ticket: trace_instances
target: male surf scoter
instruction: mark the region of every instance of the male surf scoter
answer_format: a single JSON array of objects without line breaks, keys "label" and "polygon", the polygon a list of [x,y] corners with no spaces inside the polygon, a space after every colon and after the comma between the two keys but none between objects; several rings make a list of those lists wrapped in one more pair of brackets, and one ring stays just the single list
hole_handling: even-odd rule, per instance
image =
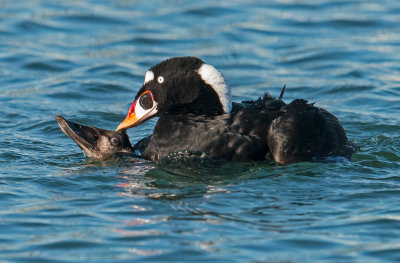
[{"label": "male surf scoter", "polygon": [[201,151],[211,156],[234,161],[244,161],[272,159],[283,165],[304,161],[317,160],[327,156],[342,156],[350,159],[352,154],[355,150],[355,145],[349,141],[343,128],[337,118],[325,110],[314,106],[305,100],[297,99],[288,104],[282,101],[283,90],[279,99],[272,98],[268,93],[256,101],[246,101],[240,104],[236,103],[232,105],[230,92],[220,72],[210,65],[195,57],[176,57],[164,61],[152,67],[146,72],[143,86],[138,92],[126,118],[118,127],[117,131],[127,129],[141,124],[152,117],[159,117],[151,138],[140,142],[133,148],[141,148],[142,157],[151,160],[157,160],[173,152],[189,150],[194,151]]}]

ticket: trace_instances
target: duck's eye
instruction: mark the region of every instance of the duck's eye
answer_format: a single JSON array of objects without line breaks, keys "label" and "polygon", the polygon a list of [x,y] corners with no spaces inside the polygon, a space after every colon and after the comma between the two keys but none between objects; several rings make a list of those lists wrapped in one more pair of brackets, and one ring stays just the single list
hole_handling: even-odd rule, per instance
[{"label": "duck's eye", "polygon": [[150,93],[146,93],[144,94],[143,94],[140,98],[139,102],[141,107],[145,110],[147,110],[153,107],[153,103],[151,94]]},{"label": "duck's eye", "polygon": [[111,139],[111,143],[114,145],[118,145],[120,142],[118,138],[114,137]]},{"label": "duck's eye", "polygon": [[164,81],[164,77],[163,76],[159,76],[158,79],[158,83],[162,84]]}]

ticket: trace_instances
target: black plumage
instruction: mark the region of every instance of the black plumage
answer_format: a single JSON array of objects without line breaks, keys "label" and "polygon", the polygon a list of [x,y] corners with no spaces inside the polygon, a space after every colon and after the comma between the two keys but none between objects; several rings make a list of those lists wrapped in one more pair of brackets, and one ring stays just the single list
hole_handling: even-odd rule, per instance
[{"label": "black plumage", "polygon": [[[234,161],[244,161],[273,159],[282,164],[288,164],[322,158],[326,156],[335,155],[342,156],[350,159],[356,147],[353,143],[349,142],[345,132],[337,118],[325,110],[317,107],[301,99],[296,99],[287,105],[282,99],[285,86],[278,100],[267,94],[255,101],[245,101],[241,103],[233,103],[231,112],[226,112],[228,98],[222,78],[214,67],[204,67],[205,63],[200,59],[193,57],[181,57],[166,60],[151,68],[151,76],[139,91],[135,103],[147,90],[152,93],[157,107],[145,120],[155,116],[159,117],[151,137],[142,140],[133,147],[141,151],[144,158],[152,160],[158,160],[173,152],[183,151],[187,150],[204,152],[211,156]],[[120,124],[123,129],[135,126]],[[161,76],[163,81],[157,81]]]},{"label": "black plumage", "polygon": [[154,129],[150,142],[142,154],[145,159],[157,160],[173,152],[188,150],[198,151],[202,151],[212,156],[234,161],[264,160],[269,151],[266,133],[272,120],[276,117],[280,109],[285,103],[272,98],[266,99],[265,98],[247,104],[236,111],[234,108],[232,114],[222,114],[214,116],[202,115],[196,115],[191,113],[165,114],[161,115]]}]

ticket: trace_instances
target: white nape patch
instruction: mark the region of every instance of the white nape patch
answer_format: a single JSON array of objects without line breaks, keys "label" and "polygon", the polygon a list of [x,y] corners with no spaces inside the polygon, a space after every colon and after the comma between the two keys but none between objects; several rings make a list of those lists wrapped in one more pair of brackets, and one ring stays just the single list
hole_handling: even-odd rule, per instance
[{"label": "white nape patch", "polygon": [[144,84],[145,84],[153,80],[154,80],[154,73],[151,71],[147,71],[145,75],[145,77]]},{"label": "white nape patch", "polygon": [[231,101],[231,94],[230,90],[225,83],[224,79],[221,74],[216,68],[211,65],[207,64],[203,64],[198,71],[199,74],[205,83],[209,84],[216,92],[218,96],[223,107],[224,112],[227,113],[231,111],[232,102]]}]

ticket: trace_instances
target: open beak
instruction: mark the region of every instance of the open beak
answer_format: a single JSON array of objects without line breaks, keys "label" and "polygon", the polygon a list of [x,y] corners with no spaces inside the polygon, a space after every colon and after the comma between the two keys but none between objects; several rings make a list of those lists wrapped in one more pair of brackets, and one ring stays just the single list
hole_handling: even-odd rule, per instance
[{"label": "open beak", "polygon": [[96,147],[96,143],[99,137],[99,131],[100,129],[93,127],[81,125],[80,124],[69,121],[64,118],[60,116],[55,116],[56,119],[62,131],[76,143],[88,156],[91,156],[90,152]]},{"label": "open beak", "polygon": [[[82,125],[68,120],[60,116],[55,116],[56,119],[62,131],[69,137],[86,153],[87,157],[92,157],[103,160],[109,159],[118,154],[133,154],[133,149],[130,143],[129,138],[125,131],[117,132],[110,130],[101,129],[96,127]],[[112,143],[115,138],[117,142]]]},{"label": "open beak", "polygon": [[[119,124],[119,125],[116,130],[117,131],[121,130],[122,129],[128,129],[132,127],[140,125],[142,123],[153,116],[158,112],[157,107],[158,104],[155,102],[150,91],[146,91],[132,104],[128,113],[128,114],[123,122]],[[140,101],[145,93],[149,93],[151,96],[151,100],[152,106],[146,109],[142,107]]]}]

